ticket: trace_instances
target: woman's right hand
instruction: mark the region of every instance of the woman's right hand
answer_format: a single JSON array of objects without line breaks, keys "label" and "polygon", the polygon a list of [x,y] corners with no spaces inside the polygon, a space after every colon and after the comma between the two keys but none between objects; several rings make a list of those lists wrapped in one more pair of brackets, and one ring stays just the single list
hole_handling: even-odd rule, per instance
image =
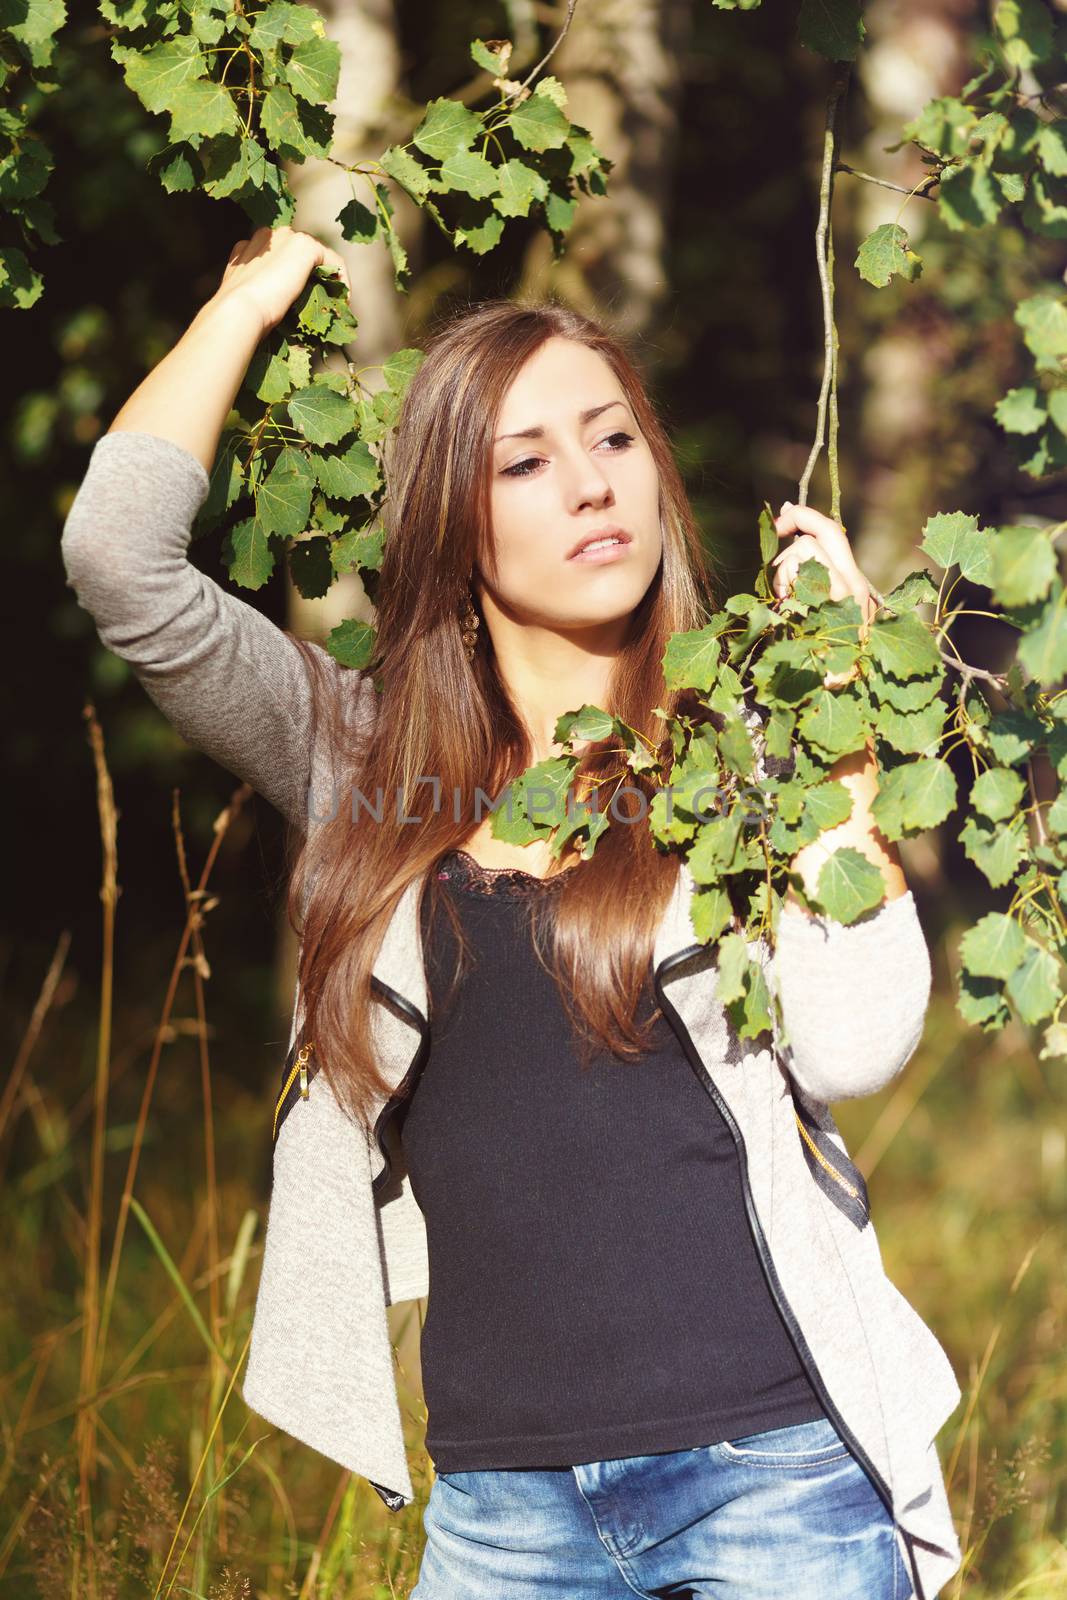
[{"label": "woman's right hand", "polygon": [[278,324],[304,288],[311,273],[318,265],[335,266],[350,293],[351,285],[346,264],[339,254],[309,234],[282,225],[272,229],[265,226],[258,227],[250,238],[239,241],[232,250],[220,285],[208,304],[222,304],[233,298],[254,308],[261,319],[264,336]]}]

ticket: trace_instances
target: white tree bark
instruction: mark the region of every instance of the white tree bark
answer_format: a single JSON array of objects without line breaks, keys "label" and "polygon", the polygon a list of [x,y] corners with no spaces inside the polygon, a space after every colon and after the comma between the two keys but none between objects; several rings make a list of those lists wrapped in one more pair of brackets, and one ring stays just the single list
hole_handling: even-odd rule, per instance
[{"label": "white tree bark", "polygon": [[690,32],[692,0],[593,0],[577,7],[569,32],[547,67],[566,85],[569,118],[590,130],[599,149],[617,164],[609,175],[607,196],[581,196],[562,260],[554,264],[548,235],[539,235],[531,245],[524,271],[523,292],[552,291],[575,306],[603,319],[624,336],[645,331],[671,287],[669,198],[679,131],[680,63]]}]

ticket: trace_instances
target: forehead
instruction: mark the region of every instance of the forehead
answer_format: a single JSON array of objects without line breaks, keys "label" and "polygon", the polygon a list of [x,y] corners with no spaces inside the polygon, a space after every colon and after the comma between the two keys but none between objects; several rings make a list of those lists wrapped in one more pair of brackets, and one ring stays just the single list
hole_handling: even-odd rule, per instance
[{"label": "forehead", "polygon": [[610,365],[600,353],[574,341],[553,336],[534,351],[514,378],[502,401],[495,433],[538,426],[561,425],[577,418],[582,410],[625,397],[622,387]]}]

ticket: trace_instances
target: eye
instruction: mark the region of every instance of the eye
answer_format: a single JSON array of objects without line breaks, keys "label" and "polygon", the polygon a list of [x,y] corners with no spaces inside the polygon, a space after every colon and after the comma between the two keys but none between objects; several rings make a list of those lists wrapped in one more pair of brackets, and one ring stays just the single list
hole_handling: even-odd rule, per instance
[{"label": "eye", "polygon": [[[518,477],[532,476],[532,472],[524,469],[529,468],[535,468],[541,463],[538,457],[528,457],[502,470],[502,475]],[[633,436],[623,431],[617,431],[599,442],[603,444],[609,444],[616,439],[623,443],[611,445],[611,453],[620,453],[628,448],[633,442]]]}]

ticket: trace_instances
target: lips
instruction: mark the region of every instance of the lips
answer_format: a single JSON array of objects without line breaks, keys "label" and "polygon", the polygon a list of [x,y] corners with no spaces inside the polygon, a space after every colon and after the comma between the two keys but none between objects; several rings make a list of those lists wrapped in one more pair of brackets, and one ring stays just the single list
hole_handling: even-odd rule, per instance
[{"label": "lips", "polygon": [[573,559],[577,556],[590,544],[598,540],[612,538],[618,539],[621,544],[627,544],[631,542],[631,537],[627,531],[615,525],[607,525],[587,532],[569,551],[567,559]]}]

